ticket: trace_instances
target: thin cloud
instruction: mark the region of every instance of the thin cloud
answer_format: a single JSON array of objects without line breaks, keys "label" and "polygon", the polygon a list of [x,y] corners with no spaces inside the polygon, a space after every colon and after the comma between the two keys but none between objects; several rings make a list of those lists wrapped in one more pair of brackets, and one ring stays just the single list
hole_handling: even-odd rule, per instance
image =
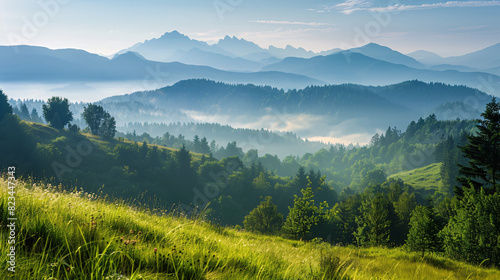
[{"label": "thin cloud", "polygon": [[346,14],[350,14],[356,11],[363,10],[365,10],[373,6],[373,0],[347,0],[343,2],[338,4],[332,5],[323,5],[322,8],[318,9],[307,9],[311,11],[322,12],[334,10],[338,10],[342,13]]},{"label": "thin cloud", "polygon": [[476,30],[485,29],[491,27],[488,25],[480,25],[478,26],[464,26],[456,28],[450,29],[448,30],[451,31],[467,31]]},{"label": "thin cloud", "polygon": [[413,10],[431,9],[440,8],[454,8],[477,7],[483,7],[500,6],[500,1],[449,1],[447,2],[430,4],[412,5],[396,5],[385,7],[381,7],[371,8],[367,10],[378,12],[395,12]]},{"label": "thin cloud", "polygon": [[340,11],[345,14],[350,14],[356,11],[367,9],[373,5],[374,4],[370,1],[364,0],[347,0],[347,1],[335,5],[330,8],[333,8],[338,10],[342,10]]},{"label": "thin cloud", "polygon": [[271,24],[290,25],[296,25],[315,26],[329,26],[333,25],[329,23],[311,22],[307,22],[289,21],[284,21],[266,20],[260,20],[256,21],[251,21],[255,23]]},{"label": "thin cloud", "polygon": [[445,8],[464,8],[483,7],[487,7],[500,6],[500,1],[451,1],[429,4],[412,5],[398,4],[385,7],[372,7],[372,3],[370,1],[360,0],[346,0],[348,1],[332,6],[324,7],[324,10],[340,10],[341,13],[348,15],[358,11],[385,12],[391,12],[395,13],[403,11],[418,10],[428,9]]}]

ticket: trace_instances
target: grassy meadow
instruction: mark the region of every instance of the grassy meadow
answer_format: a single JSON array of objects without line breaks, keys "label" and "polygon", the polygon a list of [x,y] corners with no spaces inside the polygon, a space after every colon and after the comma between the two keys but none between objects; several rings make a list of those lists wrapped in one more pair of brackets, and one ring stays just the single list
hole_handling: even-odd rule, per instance
[{"label": "grassy meadow", "polygon": [[0,179],[1,254],[0,259],[3,265],[0,271],[0,279],[500,279],[500,271],[496,269],[477,267],[433,255],[422,260],[418,254],[409,254],[402,249],[341,247],[331,246],[326,243],[294,241],[280,237],[259,235],[232,228],[223,228],[200,219],[187,219],[158,209],[148,210],[130,206],[122,201],[109,202],[95,195],[80,191],[66,192],[60,187],[19,181],[16,191],[16,268],[14,273],[7,270],[8,238],[8,197],[7,180]]},{"label": "grassy meadow", "polygon": [[440,170],[442,163],[435,163],[424,167],[418,168],[408,171],[398,173],[388,176],[388,178],[398,179],[396,178],[402,179],[405,183],[410,185],[424,194],[432,194],[437,191],[442,187],[443,183],[441,179]]}]

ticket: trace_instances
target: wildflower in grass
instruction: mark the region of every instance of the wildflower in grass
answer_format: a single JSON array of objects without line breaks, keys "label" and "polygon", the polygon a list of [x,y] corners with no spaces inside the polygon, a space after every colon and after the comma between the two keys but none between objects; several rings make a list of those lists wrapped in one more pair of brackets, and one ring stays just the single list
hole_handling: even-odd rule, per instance
[{"label": "wildflower in grass", "polygon": [[157,250],[157,248],[154,248],[154,253],[156,256]]}]

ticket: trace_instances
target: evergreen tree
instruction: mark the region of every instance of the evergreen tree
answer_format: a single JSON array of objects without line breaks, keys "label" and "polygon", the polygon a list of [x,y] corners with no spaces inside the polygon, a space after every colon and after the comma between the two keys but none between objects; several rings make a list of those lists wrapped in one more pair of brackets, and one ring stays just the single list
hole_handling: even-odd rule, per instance
[{"label": "evergreen tree", "polygon": [[261,203],[246,216],[243,222],[245,229],[265,234],[274,234],[279,232],[283,224],[283,215],[277,211],[277,206],[272,203],[272,199],[269,195]]},{"label": "evergreen tree", "polygon": [[206,137],[203,137],[200,142],[200,146],[199,153],[205,154],[209,155],[211,151]]},{"label": "evergreen tree", "polygon": [[283,232],[291,236],[296,239],[307,240],[312,226],[316,225],[320,219],[320,209],[315,205],[313,200],[314,196],[311,187],[306,188],[301,190],[302,197],[295,195],[294,198],[294,206],[289,208],[289,213],[286,220],[285,224],[283,226]]},{"label": "evergreen tree", "polygon": [[477,264],[483,263],[498,266],[500,265],[500,195],[498,192],[493,194],[487,195],[482,187],[479,191],[471,188],[464,189],[463,197],[460,199],[454,198],[452,205],[454,214],[440,234],[442,238],[445,252],[449,257]]},{"label": "evergreen tree", "polygon": [[106,111],[106,115],[104,120],[99,131],[99,135],[106,139],[113,139],[116,133],[116,122],[114,118],[115,117],[110,117],[110,116]]},{"label": "evergreen tree", "polygon": [[411,251],[421,252],[424,258],[425,252],[436,251],[438,247],[438,237],[437,235],[439,230],[437,226],[437,222],[434,216],[432,208],[419,205],[413,211],[411,215],[410,223],[410,227],[406,244],[407,248]]},{"label": "evergreen tree", "polygon": [[4,94],[2,90],[0,90],[0,121],[2,121],[5,116],[8,115],[12,114],[13,110],[11,105],[8,103],[8,99],[6,95]]},{"label": "evergreen tree", "polygon": [[43,115],[47,123],[49,123],[53,128],[61,129],[65,127],[69,122],[73,120],[73,116],[71,111],[69,109],[69,103],[68,99],[59,97],[51,97],[47,102],[47,104],[42,105],[43,111]]},{"label": "evergreen tree", "polygon": [[[495,96],[491,102],[486,105],[486,109],[481,115],[482,119],[478,120],[479,124],[476,126],[478,130],[477,134],[468,136],[469,143],[461,148],[465,157],[469,159],[468,165],[460,165],[460,174],[465,175],[457,180],[464,186],[472,185],[476,189],[482,187],[489,188],[493,191],[500,191],[500,104],[496,102]],[[457,190],[459,194],[461,190]]]},{"label": "evergreen tree", "polygon": [[304,167],[300,166],[298,170],[294,179],[292,183],[295,188],[301,189],[307,186],[308,184],[308,180]]},{"label": "evergreen tree", "polygon": [[380,143],[380,137],[379,133],[376,133],[371,139],[370,144],[373,146],[378,146]]},{"label": "evergreen tree", "polygon": [[27,107],[26,103],[21,103],[19,111],[20,111],[20,115],[19,116],[22,120],[31,121],[31,119],[28,107]]},{"label": "evergreen tree", "polygon": [[201,148],[201,144],[200,139],[198,135],[196,135],[194,136],[193,145],[193,151],[197,153],[200,153]]},{"label": "evergreen tree", "polygon": [[357,240],[358,245],[368,245],[375,246],[386,245],[389,243],[390,237],[391,217],[394,213],[393,206],[382,194],[378,193],[373,197],[364,201],[361,207],[361,216],[356,219],[358,225],[358,229],[355,235]]},{"label": "evergreen tree", "polygon": [[30,117],[33,122],[39,123],[43,123],[43,119],[39,116],[38,112],[34,107],[31,112]]}]

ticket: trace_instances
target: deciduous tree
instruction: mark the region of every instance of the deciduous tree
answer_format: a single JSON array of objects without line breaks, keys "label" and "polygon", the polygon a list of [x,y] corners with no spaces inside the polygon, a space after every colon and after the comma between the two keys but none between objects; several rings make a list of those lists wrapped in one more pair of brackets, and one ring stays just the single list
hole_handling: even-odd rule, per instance
[{"label": "deciduous tree", "polygon": [[49,123],[53,128],[61,129],[65,127],[69,122],[73,120],[73,116],[71,111],[69,109],[69,104],[68,99],[59,97],[51,97],[47,102],[47,104],[42,105],[43,111],[43,115],[47,123]]},{"label": "deciduous tree", "polygon": [[283,215],[277,211],[277,206],[272,203],[272,199],[269,195],[261,203],[246,216],[243,222],[245,229],[265,234],[271,234],[279,232],[283,224]]}]

